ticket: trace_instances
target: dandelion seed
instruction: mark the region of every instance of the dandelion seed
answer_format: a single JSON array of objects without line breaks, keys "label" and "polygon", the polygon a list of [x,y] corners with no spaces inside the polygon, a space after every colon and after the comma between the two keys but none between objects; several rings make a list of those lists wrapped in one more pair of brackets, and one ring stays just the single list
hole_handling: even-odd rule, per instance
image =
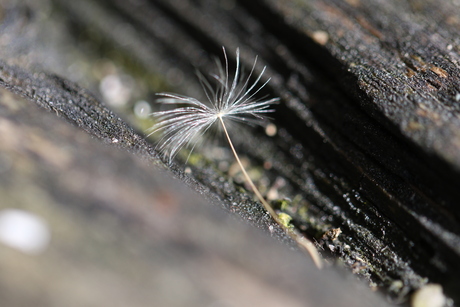
[{"label": "dandelion seed", "polygon": [[239,50],[236,51],[236,68],[233,80],[229,80],[229,68],[227,56],[224,48],[225,68],[217,61],[218,74],[212,76],[217,85],[216,90],[212,85],[202,74],[198,74],[199,79],[209,103],[204,103],[194,98],[171,93],[160,93],[156,95],[164,97],[158,101],[164,104],[177,104],[182,106],[169,110],[152,113],[159,121],[149,130],[149,134],[162,131],[163,136],[159,143],[158,149],[168,157],[170,162],[183,147],[193,147],[201,136],[217,122],[223,122],[228,119],[234,121],[252,124],[262,124],[265,113],[272,112],[270,105],[277,102],[280,98],[265,99],[256,99],[255,96],[269,81],[259,85],[261,79],[265,71],[265,67],[255,81],[250,86],[250,80],[253,74],[257,61],[257,57],[248,76],[242,83]]},{"label": "dandelion seed", "polygon": [[266,68],[265,66],[252,84],[251,80],[257,63],[257,56],[247,78],[242,78],[239,54],[239,49],[236,50],[236,68],[232,79],[229,75],[229,66],[226,52],[224,47],[223,50],[225,64],[224,68],[220,62],[216,61],[218,73],[211,75],[217,85],[216,88],[199,72],[198,77],[209,103],[204,103],[194,98],[172,93],[159,93],[157,96],[164,97],[158,101],[167,105],[180,105],[172,110],[155,112],[151,114],[157,118],[157,122],[149,131],[149,135],[161,131],[163,135],[159,142],[158,150],[168,157],[170,163],[180,150],[180,149],[187,146],[193,149],[198,139],[216,123],[222,128],[234,156],[241,169],[246,180],[260,201],[273,218],[297,243],[301,247],[309,253],[317,266],[321,268],[321,262],[317,251],[312,242],[284,225],[276,213],[263,197],[247,173],[241,162],[228,132],[226,124],[227,120],[257,125],[262,123],[265,113],[272,112],[271,105],[278,102],[279,98],[264,99],[255,97],[270,80],[270,78],[262,84],[261,80]]}]

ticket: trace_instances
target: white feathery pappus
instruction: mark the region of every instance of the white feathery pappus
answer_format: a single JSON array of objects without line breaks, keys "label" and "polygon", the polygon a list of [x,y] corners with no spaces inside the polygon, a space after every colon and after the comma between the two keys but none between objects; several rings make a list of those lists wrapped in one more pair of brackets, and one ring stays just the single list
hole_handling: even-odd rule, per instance
[{"label": "white feathery pappus", "polygon": [[261,79],[266,69],[265,66],[252,84],[250,81],[254,73],[257,61],[257,56],[247,78],[242,77],[239,48],[236,52],[236,66],[234,75],[230,78],[228,58],[224,47],[222,47],[225,61],[224,66],[216,60],[217,74],[211,75],[215,87],[199,72],[198,77],[208,101],[204,103],[192,97],[171,93],[157,93],[162,98],[157,101],[167,105],[178,105],[170,110],[154,112],[150,114],[158,120],[148,131],[150,135],[161,131],[162,137],[158,143],[157,149],[165,155],[171,161],[184,146],[194,147],[198,139],[217,122],[221,125],[232,152],[246,180],[264,207],[274,219],[298,245],[301,249],[309,254],[318,268],[322,267],[321,259],[313,243],[298,232],[286,226],[261,194],[247,173],[235,149],[227,129],[225,121],[229,120],[252,124],[261,124],[265,114],[272,111],[271,105],[278,102],[279,98],[268,99],[255,97],[270,80],[260,83]]}]

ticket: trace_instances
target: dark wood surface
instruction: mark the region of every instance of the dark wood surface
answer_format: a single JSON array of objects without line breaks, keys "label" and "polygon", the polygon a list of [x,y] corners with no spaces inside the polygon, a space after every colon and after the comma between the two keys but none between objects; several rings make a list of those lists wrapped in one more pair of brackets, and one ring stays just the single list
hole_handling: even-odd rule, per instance
[{"label": "dark wood surface", "polygon": [[[332,269],[320,271],[301,253],[293,250],[254,227],[240,221],[220,208],[224,205],[217,195],[191,178],[172,178],[181,174],[166,169],[150,144],[88,92],[69,81],[44,73],[34,74],[3,64],[0,73],[0,133],[1,197],[0,214],[12,208],[32,213],[43,221],[51,235],[51,243],[38,253],[30,253],[3,243],[0,254],[0,291],[3,306],[203,306],[225,304],[240,306],[338,306],[342,305],[367,306],[388,306],[382,298],[368,291],[366,287]],[[280,229],[253,203],[247,200],[237,205],[242,216],[250,219],[259,227],[271,227],[272,235],[283,241],[288,240]],[[355,292],[364,293],[358,302]],[[193,193],[190,187],[204,195]]]},{"label": "dark wood surface", "polygon": [[[342,263],[359,278],[398,301],[408,301],[412,292],[428,282],[441,284],[447,296],[458,300],[460,247],[459,210],[460,123],[458,104],[460,100],[459,65],[459,8],[454,2],[414,1],[243,1],[78,1],[54,0],[46,7],[43,2],[3,1],[2,70],[0,76],[4,87],[23,96],[96,137],[99,141],[140,156],[162,167],[212,202],[260,228],[290,244],[257,205],[236,176],[216,166],[223,160],[197,150],[184,175],[185,162],[179,159],[171,166],[165,166],[147,141],[129,125],[142,132],[146,125],[131,113],[137,100],[153,101],[153,92],[167,90],[204,98],[194,73],[196,66],[206,74],[213,71],[214,56],[221,57],[221,47],[225,46],[233,64],[235,48],[240,47],[243,64],[249,68],[258,54],[257,72],[267,65],[265,78],[272,77],[263,94],[281,97],[281,101],[272,117],[279,133],[271,138],[260,129],[236,130],[234,140],[239,150],[259,178],[258,185],[267,190],[278,183],[278,199],[292,199],[291,206],[281,208],[293,216],[296,226],[319,243],[320,249],[330,264]],[[134,89],[123,107],[110,106],[130,123],[126,123],[98,102],[105,97],[98,92],[103,79],[108,74],[129,75]],[[339,227],[343,233],[335,240],[322,239],[324,232]]]}]

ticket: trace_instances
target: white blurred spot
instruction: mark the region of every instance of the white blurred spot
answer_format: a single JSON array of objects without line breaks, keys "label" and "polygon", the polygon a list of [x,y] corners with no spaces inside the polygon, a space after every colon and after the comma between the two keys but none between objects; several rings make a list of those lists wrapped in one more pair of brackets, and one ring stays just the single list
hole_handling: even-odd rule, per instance
[{"label": "white blurred spot", "polygon": [[0,242],[12,248],[28,254],[38,254],[44,251],[48,247],[51,237],[49,228],[45,221],[39,217],[27,211],[15,209],[6,209],[0,211]]},{"label": "white blurred spot", "polygon": [[136,102],[134,106],[134,113],[137,117],[142,118],[147,118],[152,112],[152,110],[150,104],[147,102],[142,100],[137,102]]},{"label": "white blurred spot", "polygon": [[414,307],[443,307],[446,302],[446,297],[444,296],[442,286],[438,284],[427,284],[415,292],[412,297],[412,301],[411,306]]},{"label": "white blurred spot", "polygon": [[103,78],[100,84],[100,90],[106,102],[114,106],[119,107],[127,103],[131,97],[133,89],[133,81],[131,77],[126,75],[109,74]]},{"label": "white blurred spot", "polygon": [[276,135],[277,131],[277,129],[276,125],[270,123],[270,124],[267,125],[265,129],[265,133],[269,136],[273,136]]},{"label": "white blurred spot", "polygon": [[314,32],[313,31],[312,37],[314,41],[321,45],[325,45],[328,41],[329,40],[329,36],[327,32],[319,30]]}]

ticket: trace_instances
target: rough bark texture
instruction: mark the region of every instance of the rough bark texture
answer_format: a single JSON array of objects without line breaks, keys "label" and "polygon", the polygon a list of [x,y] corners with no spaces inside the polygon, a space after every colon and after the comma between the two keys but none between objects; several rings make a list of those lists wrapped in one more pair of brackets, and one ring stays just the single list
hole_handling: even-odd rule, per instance
[{"label": "rough bark texture", "polygon": [[[458,300],[460,261],[460,188],[460,89],[459,50],[460,10],[456,2],[406,1],[282,1],[268,0],[246,1],[145,1],[141,0],[83,1],[52,0],[48,1],[3,1],[3,34],[0,38],[2,63],[0,74],[2,86],[30,100],[114,147],[100,147],[109,152],[119,147],[165,168],[153,147],[131,128],[99,102],[99,95],[111,104],[107,90],[98,91],[108,76],[130,79],[121,87],[131,91],[121,106],[110,105],[139,130],[149,124],[134,116],[132,110],[138,100],[153,100],[152,93],[166,89],[203,99],[199,84],[194,76],[194,66],[206,73],[213,71],[213,56],[221,57],[221,47],[225,46],[232,62],[237,46],[247,68],[258,54],[257,72],[267,65],[266,78],[273,78],[262,94],[278,96],[282,99],[272,116],[279,132],[271,138],[258,129],[238,130],[233,135],[237,148],[246,159],[262,190],[276,192],[272,202],[294,217],[296,226],[318,242],[322,252],[331,264],[342,263],[359,277],[399,301],[406,301],[412,292],[428,282],[440,283],[448,296]],[[238,177],[233,174],[226,149],[220,148],[220,154],[210,154],[204,146],[189,162],[188,176],[182,173],[183,160],[169,167],[169,171],[213,202],[232,212],[283,241],[290,242],[245,191]],[[139,221],[148,210],[127,208],[116,200],[81,199],[78,212],[89,203],[105,203],[120,219],[126,209]],[[44,189],[70,199],[68,188],[52,185],[53,180],[43,182]],[[155,191],[162,191],[161,178],[167,175],[154,173]],[[343,233],[336,238],[322,235],[332,228],[340,228]],[[134,173],[131,178],[145,191],[150,186]],[[317,275],[302,276],[294,282],[312,284]],[[45,178],[53,178],[65,172],[65,168],[56,173],[44,173]],[[117,182],[127,169],[108,176]],[[80,189],[102,189],[95,182]],[[183,215],[174,225],[191,223]],[[115,165],[116,158],[108,154],[107,163]],[[342,289],[333,278],[329,287]],[[43,145],[41,155],[53,155]],[[245,241],[244,249],[250,248],[254,241]],[[102,154],[95,151],[94,166]],[[305,300],[293,290],[293,299]],[[312,306],[329,305],[306,300]],[[213,229],[212,236],[228,231]],[[90,95],[82,87],[91,89],[97,96]],[[293,271],[284,271],[284,278],[289,278]],[[49,115],[43,125],[56,118]],[[54,133],[65,135],[65,127]],[[145,242],[151,240],[150,233],[144,235]],[[188,257],[187,253],[178,252],[179,257]],[[58,77],[40,71],[53,71]],[[247,256],[249,265],[255,257]],[[337,289],[336,298],[344,293]],[[114,186],[124,186],[124,180]]]}]

